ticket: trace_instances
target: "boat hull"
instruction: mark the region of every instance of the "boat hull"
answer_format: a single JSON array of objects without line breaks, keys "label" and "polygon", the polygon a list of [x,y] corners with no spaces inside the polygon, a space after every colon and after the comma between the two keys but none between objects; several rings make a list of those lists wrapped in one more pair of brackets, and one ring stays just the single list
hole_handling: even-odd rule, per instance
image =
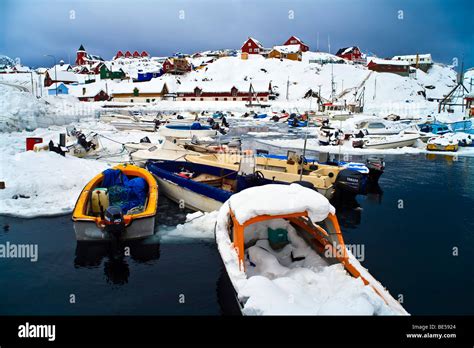
[{"label": "boat hull", "polygon": [[369,149],[391,149],[405,147],[409,147],[413,146],[418,138],[414,138],[412,139],[393,141],[384,143],[364,144],[364,148]]},{"label": "boat hull", "polygon": [[216,135],[217,134],[216,130],[209,129],[199,130],[179,129],[175,129],[169,128],[165,126],[166,127],[161,127],[159,130],[160,135],[167,137],[176,138],[193,138],[193,136],[200,137],[212,137]]},{"label": "boat hull", "polygon": [[160,191],[170,199],[178,204],[183,207],[196,211],[211,212],[220,209],[223,203],[214,199],[200,194],[192,191],[186,188],[180,186],[175,183],[169,181],[155,176],[158,182],[160,189]]},{"label": "boat hull", "polygon": [[[75,235],[77,241],[102,241],[107,242],[111,240],[111,236],[101,228],[98,227],[95,222],[89,221],[76,221],[74,224]],[[154,234],[155,224],[155,216],[151,217],[134,220],[126,229],[124,235],[121,236],[121,240],[130,240],[146,238]]]}]

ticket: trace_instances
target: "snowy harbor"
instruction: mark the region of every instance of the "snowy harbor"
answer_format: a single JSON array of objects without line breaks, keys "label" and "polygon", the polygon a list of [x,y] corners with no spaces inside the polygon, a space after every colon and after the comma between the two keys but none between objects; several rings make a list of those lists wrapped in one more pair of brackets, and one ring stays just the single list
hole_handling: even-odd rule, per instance
[{"label": "snowy harbor", "polygon": [[[3,56],[0,78],[0,144],[3,151],[0,172],[1,272],[10,278],[11,287],[1,287],[0,296],[13,298],[2,314],[227,314],[260,315],[351,315],[470,314],[472,276],[466,280],[464,271],[471,269],[467,256],[474,252],[471,233],[474,228],[469,212],[473,204],[474,142],[473,68],[456,72],[457,67],[432,61],[431,55],[397,56],[387,60],[361,53],[358,47],[344,47],[335,54],[312,51],[294,35],[284,45],[266,49],[250,36],[240,50],[205,51],[168,57],[151,57],[148,52],[119,52],[109,61],[87,52],[83,45],[77,50],[75,65],[61,61],[49,68],[30,69]],[[66,291],[74,286],[84,306],[72,308],[47,298],[48,291]],[[36,263],[20,263],[9,248],[20,243],[31,243],[39,248]],[[112,290],[118,295],[96,308],[94,299]],[[448,253],[461,244],[464,252],[453,262]],[[177,294],[186,296],[189,306],[172,305]],[[40,302],[25,301],[28,291],[36,291]],[[454,290],[458,293],[448,306],[442,296]],[[139,301],[132,295],[143,287]],[[442,238],[450,230],[449,242]],[[438,256],[444,248],[447,256]]]}]

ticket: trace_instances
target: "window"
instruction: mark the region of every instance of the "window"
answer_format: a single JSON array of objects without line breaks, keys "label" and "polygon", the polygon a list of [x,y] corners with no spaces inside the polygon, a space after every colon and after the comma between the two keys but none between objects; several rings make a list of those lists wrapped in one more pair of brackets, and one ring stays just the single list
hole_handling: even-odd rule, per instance
[{"label": "window", "polygon": [[203,101],[205,99],[201,98],[200,97],[200,101]]},{"label": "window", "polygon": [[219,99],[220,98],[215,98],[215,101],[218,101]]},{"label": "window", "polygon": [[376,129],[380,129],[385,128],[385,125],[382,123],[369,123],[368,128]]},{"label": "window", "polygon": [[186,101],[186,98],[181,99],[184,101]]},{"label": "window", "polygon": [[233,101],[236,101],[237,99],[238,98],[233,98]]},{"label": "window", "polygon": [[251,47],[251,43],[249,41],[248,46]]},{"label": "window", "polygon": [[224,101],[227,101],[227,98],[224,98]]},{"label": "window", "polygon": [[191,101],[195,101],[195,98],[191,98]]}]

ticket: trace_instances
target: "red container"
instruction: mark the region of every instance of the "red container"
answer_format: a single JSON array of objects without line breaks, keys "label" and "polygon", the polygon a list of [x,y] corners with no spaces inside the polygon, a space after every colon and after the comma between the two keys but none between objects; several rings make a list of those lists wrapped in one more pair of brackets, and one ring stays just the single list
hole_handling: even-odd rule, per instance
[{"label": "red container", "polygon": [[29,137],[27,138],[26,139],[26,151],[32,150],[34,149],[34,145],[38,143],[42,143],[43,141],[43,139],[38,137]]}]

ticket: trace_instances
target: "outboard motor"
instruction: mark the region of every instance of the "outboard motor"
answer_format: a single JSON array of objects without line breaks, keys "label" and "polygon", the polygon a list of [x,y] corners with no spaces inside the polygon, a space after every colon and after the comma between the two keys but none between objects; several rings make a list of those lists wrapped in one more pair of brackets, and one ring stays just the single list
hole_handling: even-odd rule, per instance
[{"label": "outboard motor", "polygon": [[376,157],[369,157],[366,162],[366,165],[369,170],[369,181],[372,183],[378,183],[378,181],[380,177],[383,173],[385,168],[385,163],[383,159],[384,158]]},{"label": "outboard motor", "polygon": [[340,171],[335,181],[336,191],[340,191],[344,193],[355,195],[360,194],[366,194],[367,176],[357,171],[350,169],[345,169]]},{"label": "outboard motor", "polygon": [[112,240],[116,241],[120,240],[125,232],[125,225],[123,213],[121,208],[116,206],[109,206],[106,210],[104,216],[106,225],[104,230],[111,236]]},{"label": "outboard motor", "polygon": [[140,139],[139,143],[140,142],[141,143],[151,143],[150,138],[149,140],[148,136],[143,137],[145,138]]}]

